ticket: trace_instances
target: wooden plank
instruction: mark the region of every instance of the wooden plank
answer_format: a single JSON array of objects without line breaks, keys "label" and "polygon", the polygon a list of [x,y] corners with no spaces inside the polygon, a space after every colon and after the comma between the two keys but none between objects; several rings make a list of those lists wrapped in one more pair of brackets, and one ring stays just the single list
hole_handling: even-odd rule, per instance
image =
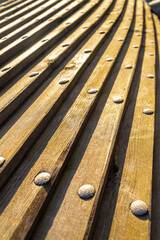
[{"label": "wooden plank", "polygon": [[[13,31],[20,26],[30,20],[31,17],[32,19],[32,17],[31,13],[29,13],[25,15],[24,14],[23,18],[18,19],[12,22],[6,26],[4,26],[1,30],[1,37],[3,37],[8,34],[12,31]],[[71,6],[69,7],[73,9],[71,10],[69,11],[65,11],[65,9],[61,10],[59,13],[59,15],[57,13],[57,17],[59,16],[60,19],[60,17],[62,18],[61,20],[67,16],[68,16],[69,13],[73,13],[72,12],[77,5],[78,7],[78,2],[73,2]],[[48,23],[48,21],[44,21],[46,22],[40,24],[40,29],[43,28],[42,33],[45,28],[47,28],[46,26],[50,27],[52,25],[53,21],[52,21]],[[51,13],[53,14],[54,13],[54,9],[51,9],[47,10],[46,14],[51,14]],[[52,15],[54,16],[51,15],[55,20],[56,16]],[[81,1],[81,3],[87,1],[87,0],[82,1],[82,0]],[[38,28],[36,29],[35,27],[35,31],[39,29]],[[69,3],[69,0],[68,1]]]},{"label": "wooden plank", "polygon": [[[40,101],[41,103],[39,104],[40,108],[37,107],[37,101],[32,105],[13,127],[4,136],[1,140],[1,156],[5,156],[6,162],[1,168],[1,186],[7,177],[9,177],[10,173],[17,164],[20,159],[25,153],[30,144],[32,144],[33,136],[34,134],[34,139],[38,133],[43,129],[46,123],[56,110],[61,102],[63,101],[70,88],[75,84],[76,78],[78,78],[80,73],[88,63],[86,61],[84,66],[83,64],[86,58],[90,59],[95,53],[94,49],[92,54],[84,54],[84,50],[86,49],[86,44],[81,50],[79,54],[75,60],[79,60],[84,58],[84,61],[77,61],[77,69],[79,64],[78,75],[75,68],[70,68],[70,74],[71,74],[69,83],[66,85],[60,85],[58,82],[65,76],[64,72],[57,77],[57,81],[55,80],[49,86],[37,100]],[[90,40],[87,45],[90,46],[90,45],[98,47],[97,39],[99,38],[99,31],[94,34],[94,36]],[[69,69],[65,67],[66,74],[68,79],[69,75]],[[123,42],[118,41],[119,49],[123,44]],[[14,136],[14,142],[10,139]],[[18,131],[14,129],[18,127]],[[17,134],[17,138],[13,133]],[[41,110],[44,113],[40,114]],[[12,150],[10,152],[8,147]],[[124,34],[127,34],[126,30]],[[28,119],[26,123],[26,118]],[[35,116],[36,122],[34,119]],[[20,150],[23,148],[23,151]],[[41,99],[43,99],[42,103]],[[118,48],[117,53],[118,55]],[[23,122],[24,120],[25,124]],[[27,131],[24,130],[27,129]],[[11,145],[12,141],[12,147]]]},{"label": "wooden plank", "polygon": [[[51,0],[53,1],[47,1],[47,3],[45,3],[45,0],[39,0],[35,2],[28,7],[28,6],[24,8],[20,11],[17,12],[6,18],[2,18],[4,19],[0,21],[0,26],[1,28],[20,17],[24,16],[24,14],[28,14],[27,13],[32,11],[32,16],[36,17],[38,14],[44,12],[46,7],[46,10],[50,7],[55,4],[55,1]],[[34,15],[33,15],[34,13],[38,13]],[[38,11],[39,9],[39,12]]]},{"label": "wooden plank", "polygon": [[23,9],[21,8],[27,9],[28,5],[32,4],[35,5],[36,5],[36,3],[40,2],[38,1],[37,0],[34,4],[34,1],[32,0],[28,0],[24,2],[23,3],[18,5],[18,6],[8,9],[10,10],[5,11],[2,13],[0,13],[0,20],[6,17],[8,17],[13,14],[19,11],[19,10],[23,11]]},{"label": "wooden plank", "polygon": [[[84,87],[72,106],[48,144],[46,148],[36,162],[12,199],[2,214],[1,219],[4,223],[0,231],[6,239],[9,237],[19,236],[19,234],[25,234],[22,231],[24,224],[26,227],[26,223],[30,218],[29,224],[32,224],[36,216],[47,196],[47,195],[53,186],[57,176],[61,171],[64,166],[65,161],[67,156],[74,144],[81,130],[87,119],[92,108],[97,100],[99,94],[104,85],[105,80],[113,65],[117,56],[125,41],[128,31],[119,27],[119,28],[114,37],[113,41],[112,41],[99,62],[96,67],[96,69],[88,80]],[[51,184],[47,188],[47,192],[43,187],[39,187],[35,186],[33,180],[36,174],[45,167],[52,175]],[[18,214],[14,211],[12,218],[12,222],[14,218],[15,225],[13,229],[6,227],[10,220],[8,215],[8,218],[6,213],[13,209],[13,202],[17,207]],[[111,53],[112,52],[114,60],[113,61],[108,68],[105,67],[109,64],[105,61],[107,53]],[[94,86],[98,90],[98,94],[88,94],[88,90],[92,87],[90,86]],[[100,69],[103,74],[98,82],[97,80]],[[92,39],[92,45],[90,39],[88,43],[90,47],[95,43],[95,39]],[[129,28],[131,22],[125,19],[126,26]],[[124,41],[117,41],[117,37],[123,37]],[[129,9],[133,9],[133,5],[129,5]],[[30,214],[25,210],[30,209]],[[84,51],[86,45],[81,49]],[[118,3],[122,5],[122,0]],[[132,16],[132,11],[128,16]],[[21,193],[23,188],[23,198]],[[46,107],[50,101],[51,104],[51,99],[46,105]],[[104,69],[109,69],[105,72]],[[36,106],[40,106],[38,103]],[[54,89],[52,87],[52,92]],[[23,206],[24,203],[25,209]],[[34,203],[34,207],[32,207]]]},{"label": "wooden plank", "polygon": [[[48,19],[68,4],[71,2],[67,1],[66,0],[66,4],[63,5],[64,1],[62,1],[58,4],[55,4],[58,2],[56,1],[51,0],[51,2],[49,1],[45,4],[42,6],[46,8],[44,9],[38,8],[34,11],[26,16],[25,15],[26,20],[24,21],[23,22],[22,26],[18,27],[0,40],[0,49],[3,49],[3,53],[2,51],[1,54],[2,56],[6,50],[7,49],[11,49],[17,44],[13,43],[12,45],[8,45],[10,44],[19,37],[26,33],[28,31],[40,24],[42,22]],[[45,11],[46,10],[51,7],[52,7],[51,10]],[[32,19],[32,18],[37,17],[36,19]],[[5,47],[7,47],[4,50],[3,48]],[[53,7],[54,5],[54,9]],[[44,14],[43,12],[44,10]],[[53,10],[55,11],[52,11]],[[32,21],[29,21],[30,20]]]},{"label": "wooden plank", "polygon": [[[2,97],[0,98],[1,100],[0,122],[2,122],[28,95],[34,90],[36,86],[35,81],[39,85],[53,70],[59,64],[60,64],[64,57],[67,57],[80,41],[91,32],[95,26],[99,23],[101,19],[105,14],[111,3],[108,3],[108,5],[105,4],[105,9],[101,9],[102,5],[82,24],[88,28],[84,28],[81,26],[63,42],[56,48],[33,69],[19,81],[8,91],[4,94],[1,92]],[[42,46],[44,50],[44,44],[47,48],[49,44],[52,45],[66,30],[66,28],[72,29],[72,28],[79,18],[79,13],[78,13],[66,22],[72,21],[69,27],[66,23],[61,25],[45,38],[50,39],[50,43],[41,42],[35,45],[27,52],[18,57],[17,61],[14,60],[10,65],[12,68],[5,73],[1,73],[1,82],[8,80],[24,68],[28,62],[30,62],[37,53],[36,50],[37,46]],[[27,77],[33,72],[36,72],[39,71],[39,75],[32,78],[33,79]],[[90,5],[85,7],[87,9],[83,8],[84,14],[88,12],[88,7],[91,9],[96,5]],[[113,24],[113,23],[107,23],[107,25],[104,29],[110,30]],[[71,45],[65,48],[61,46],[67,42]],[[106,36],[104,35],[100,35],[100,40]],[[95,15],[99,15],[99,18],[95,18]],[[54,61],[52,60],[54,55]],[[81,14],[83,18],[84,15]],[[108,29],[108,24],[110,25]]]},{"label": "wooden plank", "polygon": [[[115,211],[109,239],[140,239],[150,239],[150,228],[151,210],[150,212],[152,189],[152,175],[153,155],[154,133],[154,114],[150,115],[146,115],[142,112],[145,108],[149,108],[155,111],[155,78],[148,78],[147,75],[151,74],[155,77],[155,47],[153,26],[153,22],[150,17],[151,17],[150,9],[146,3],[145,6],[145,19],[146,23],[145,44],[145,49],[140,84],[135,108],[131,132],[130,135],[124,165],[122,177]],[[145,216],[139,217],[131,213],[130,204],[137,200],[142,200],[147,204],[149,212]],[[148,54],[153,52],[154,56]]]},{"label": "wooden plank", "polygon": [[[30,44],[24,44],[23,41],[23,37],[22,37],[17,40],[1,50],[0,53],[2,57],[0,61],[0,64],[5,63],[5,61],[12,57],[16,52],[22,50],[25,46],[25,49],[27,45],[27,48],[28,48]],[[57,28],[44,37],[51,40],[43,43],[41,38],[41,40],[40,43],[37,43],[32,46],[30,50],[29,48],[28,51],[22,54],[21,55],[21,61],[18,56],[18,62],[17,64],[17,60],[14,64],[15,65],[21,63],[22,66],[22,59],[24,59],[24,55],[26,60],[28,59],[29,63],[31,61],[27,58],[29,53],[31,55],[33,52],[34,50],[35,54],[38,47],[39,51],[41,46],[41,49],[46,50],[45,46],[48,48],[54,43],[51,36],[54,36],[54,39],[58,40],[57,35]],[[65,1],[61,1],[60,4],[54,6],[58,8],[53,12],[55,13],[59,10],[60,10],[68,4],[72,2],[69,0],[70,1],[63,0]],[[62,32],[62,29],[64,33],[63,34],[67,33],[67,31],[65,30],[64,32],[64,27],[65,29],[69,30],[70,27],[72,27],[67,25],[63,23],[62,24],[58,26],[59,32]],[[48,22],[48,15],[47,17],[45,13],[41,15],[37,18],[41,21],[47,20]],[[31,42],[30,37],[32,37],[33,30],[29,31],[31,32],[26,33],[27,38],[29,43]],[[31,26],[30,27],[32,28],[39,24],[37,23],[36,25],[34,20],[33,19]],[[90,7],[92,10],[98,3],[98,1],[96,1],[94,6],[92,6],[87,4],[87,6],[91,6]],[[25,26],[23,26],[23,30],[25,28],[25,32],[27,31],[25,27]],[[83,14],[84,17],[87,15]],[[38,31],[39,33],[39,30],[37,26]],[[79,13],[79,15],[83,15],[81,14]],[[42,53],[42,51],[39,52]],[[55,21],[56,23],[56,18]],[[41,36],[42,38],[42,33]],[[19,44],[22,43],[23,43],[23,44]],[[63,25],[63,29],[62,28]],[[23,58],[22,56],[23,54]]]},{"label": "wooden plank", "polygon": [[[134,34],[122,64],[121,68],[99,120],[93,133],[89,143],[77,169],[67,189],[65,189],[65,195],[62,202],[58,208],[58,211],[56,208],[59,203],[56,199],[61,197],[61,190],[64,186],[64,181],[62,181],[62,185],[58,187],[52,199],[52,203],[46,211],[41,222],[39,224],[40,228],[32,237],[37,240],[41,236],[45,237],[45,239],[50,239],[51,237],[58,239],[92,239],[91,233],[93,227],[93,221],[95,221],[95,213],[102,194],[107,171],[114,144],[125,106],[125,104],[132,80],[136,67],[142,36],[137,36],[137,29],[142,34],[142,26],[138,25],[143,22],[143,19],[136,19],[136,31]],[[77,194],[79,187],[84,184],[91,184],[96,190],[94,198],[88,201],[81,200]],[[140,0],[137,7],[137,14],[143,16],[143,4]],[[119,96],[124,100],[124,104],[114,104],[113,99]],[[69,165],[65,172],[66,172],[65,177],[69,177],[72,171],[72,165]],[[48,231],[45,230],[49,228],[48,227],[47,219],[51,218],[53,220]],[[129,63],[134,67],[131,69],[125,69],[125,66]],[[51,212],[53,201],[55,211]],[[138,48],[133,48],[136,42]],[[40,230],[42,226],[43,224],[43,231]],[[100,70],[100,78],[102,72]],[[126,25],[124,20],[124,25]]]}]

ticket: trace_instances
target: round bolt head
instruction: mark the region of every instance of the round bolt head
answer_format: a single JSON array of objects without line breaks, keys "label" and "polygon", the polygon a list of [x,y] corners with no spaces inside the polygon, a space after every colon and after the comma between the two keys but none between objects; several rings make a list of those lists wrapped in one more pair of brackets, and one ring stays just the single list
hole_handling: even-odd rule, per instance
[{"label": "round bolt head", "polygon": [[154,75],[150,74],[149,75],[148,73],[147,78],[154,78]]},{"label": "round bolt head", "polygon": [[113,58],[108,58],[105,60],[109,62],[113,61]]},{"label": "round bolt head", "polygon": [[66,47],[69,46],[69,43],[66,43],[62,44],[62,47]]},{"label": "round bolt head", "polygon": [[89,53],[93,51],[91,49],[87,49],[83,51],[85,52],[83,53]]},{"label": "round bolt head", "polygon": [[35,178],[34,181],[36,185],[40,186],[45,184],[49,182],[51,178],[51,174],[47,172],[43,172],[39,173]]},{"label": "round bolt head", "polygon": [[138,48],[138,46],[136,45],[131,46],[134,48]]},{"label": "round bolt head", "polygon": [[26,39],[28,37],[26,35],[22,37],[22,39]]},{"label": "round bolt head", "polygon": [[44,39],[40,42],[44,42],[48,41],[48,39]]},{"label": "round bolt head", "polygon": [[90,94],[94,94],[98,92],[98,90],[96,89],[92,89],[88,90],[89,95]]},{"label": "round bolt head", "polygon": [[126,65],[125,68],[128,69],[132,69],[132,66],[130,65]]},{"label": "round bolt head", "polygon": [[149,109],[143,109],[143,113],[147,115],[152,115],[154,113],[153,110]]},{"label": "round bolt head", "polygon": [[137,201],[132,202],[130,206],[130,208],[133,214],[137,216],[141,216],[147,213],[148,212],[148,208],[146,203],[145,202],[140,200],[135,200]]},{"label": "round bolt head", "polygon": [[123,41],[123,38],[118,38],[118,41]]},{"label": "round bolt head", "polygon": [[38,72],[32,72],[29,76],[29,77],[33,77],[39,74]]},{"label": "round bolt head", "polygon": [[99,31],[100,34],[104,34],[106,32],[103,31]]},{"label": "round bolt head", "polygon": [[4,157],[0,157],[0,166],[2,166],[4,164],[5,160],[5,158]]},{"label": "round bolt head", "polygon": [[78,194],[80,198],[84,199],[88,200],[86,199],[90,199],[94,196],[95,192],[95,189],[92,185],[88,184],[81,186],[78,191]]},{"label": "round bolt head", "polygon": [[1,71],[3,72],[8,70],[12,67],[9,66],[4,67]]},{"label": "round bolt head", "polygon": [[124,101],[123,98],[119,97],[114,97],[113,100],[113,102],[119,104],[123,102]]},{"label": "round bolt head", "polygon": [[61,79],[63,80],[59,80],[59,84],[62,84],[60,85],[68,83],[70,81],[67,79]]}]

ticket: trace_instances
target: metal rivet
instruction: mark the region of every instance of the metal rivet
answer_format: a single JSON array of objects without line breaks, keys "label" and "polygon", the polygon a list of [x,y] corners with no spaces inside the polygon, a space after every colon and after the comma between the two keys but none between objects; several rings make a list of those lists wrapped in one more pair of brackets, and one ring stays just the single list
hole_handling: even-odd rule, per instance
[{"label": "metal rivet", "polygon": [[35,21],[39,21],[41,19],[36,18]]},{"label": "metal rivet", "polygon": [[47,21],[53,21],[53,19],[51,18]]},{"label": "metal rivet", "polygon": [[123,38],[118,38],[118,41],[123,41]]},{"label": "metal rivet", "polygon": [[127,27],[123,27],[124,30],[125,28],[125,30],[129,28]]},{"label": "metal rivet", "polygon": [[133,214],[139,216],[141,216],[147,213],[148,209],[147,204],[143,201],[139,200],[135,200],[137,201],[132,202],[130,206],[130,208]]},{"label": "metal rivet", "polygon": [[131,46],[134,48],[138,48],[138,46],[136,45]]},{"label": "metal rivet", "polygon": [[23,36],[22,39],[26,39],[27,37],[28,36]]},{"label": "metal rivet", "polygon": [[113,102],[119,104],[123,102],[124,101],[123,98],[119,97],[114,97],[113,100]]},{"label": "metal rivet", "polygon": [[154,53],[149,53],[150,56],[154,56]]},{"label": "metal rivet", "polygon": [[136,36],[140,36],[142,35],[138,33],[137,35],[136,33]]},{"label": "metal rivet", "polygon": [[0,40],[6,40],[7,38],[8,37],[4,37]]},{"label": "metal rivet", "polygon": [[103,31],[99,31],[100,34],[104,34],[106,32]]},{"label": "metal rivet", "polygon": [[131,20],[132,20],[130,17],[126,19]]},{"label": "metal rivet", "polygon": [[89,95],[90,94],[94,94],[98,92],[98,90],[96,89],[92,89],[88,90]]},{"label": "metal rivet", "polygon": [[132,66],[130,65],[126,65],[125,68],[128,69],[132,69]]},{"label": "metal rivet", "polygon": [[142,23],[137,24],[140,26],[142,26]]},{"label": "metal rivet", "polygon": [[67,25],[71,23],[71,21],[67,21],[66,24]]},{"label": "metal rivet", "polygon": [[84,13],[84,11],[80,11],[80,13]]},{"label": "metal rivet", "polygon": [[50,181],[51,177],[51,174],[47,172],[43,172],[39,173],[35,178],[34,181],[36,185],[40,186],[45,184]]},{"label": "metal rivet", "polygon": [[154,75],[150,74],[149,75],[148,73],[147,78],[154,78]]},{"label": "metal rivet", "polygon": [[154,43],[154,41],[152,40],[150,40],[150,43]]},{"label": "metal rivet", "polygon": [[81,27],[84,29],[85,29],[88,27],[86,26]]},{"label": "metal rivet", "polygon": [[33,77],[39,74],[38,72],[32,72],[29,76],[29,77]]},{"label": "metal rivet", "polygon": [[69,43],[66,43],[62,44],[62,47],[66,47],[69,46]]},{"label": "metal rivet", "polygon": [[69,82],[69,80],[67,79],[61,79],[63,80],[59,80],[59,84],[65,84]]},{"label": "metal rivet", "polygon": [[99,18],[99,15],[95,15],[95,18]]},{"label": "metal rivet", "polygon": [[68,8],[64,9],[67,10],[71,10]]},{"label": "metal rivet", "polygon": [[89,49],[87,49],[83,51],[85,52],[83,53],[89,53],[93,51]]},{"label": "metal rivet", "polygon": [[109,20],[108,23],[114,23],[114,21],[113,20]]},{"label": "metal rivet", "polygon": [[44,39],[40,42],[44,42],[48,41],[48,39]]},{"label": "metal rivet", "polygon": [[2,166],[4,164],[5,160],[5,158],[4,157],[0,157],[0,166]]},{"label": "metal rivet", "polygon": [[106,61],[111,62],[109,61],[113,61],[113,58],[107,58]]},{"label": "metal rivet", "polygon": [[90,184],[86,184],[86,185],[81,186],[78,191],[78,194],[80,198],[85,199],[90,199],[94,196],[95,192],[95,188],[91,185]]},{"label": "metal rivet", "polygon": [[152,115],[154,113],[153,110],[149,109],[143,109],[143,113],[147,115]]},{"label": "metal rivet", "polygon": [[3,72],[8,70],[12,67],[9,66],[4,67],[1,71]]}]

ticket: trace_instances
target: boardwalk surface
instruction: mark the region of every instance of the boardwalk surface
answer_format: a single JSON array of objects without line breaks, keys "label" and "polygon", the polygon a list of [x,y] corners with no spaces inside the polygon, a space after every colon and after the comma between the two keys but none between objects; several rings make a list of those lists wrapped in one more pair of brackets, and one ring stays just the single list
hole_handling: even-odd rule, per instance
[{"label": "boardwalk surface", "polygon": [[160,234],[160,139],[160,66],[159,62],[160,50],[160,22],[157,16],[151,12],[149,5],[141,0],[26,0],[7,0],[0,3],[0,214],[0,239],[32,239],[79,240],[83,239],[104,240],[160,240]]}]

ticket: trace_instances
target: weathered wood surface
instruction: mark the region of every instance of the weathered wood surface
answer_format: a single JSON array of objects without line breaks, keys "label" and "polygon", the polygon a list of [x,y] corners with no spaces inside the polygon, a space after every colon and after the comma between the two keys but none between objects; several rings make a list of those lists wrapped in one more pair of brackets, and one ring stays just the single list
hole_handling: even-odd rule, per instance
[{"label": "weathered wood surface", "polygon": [[[159,223],[159,188],[157,175],[160,170],[158,162],[159,150],[158,113],[156,109],[158,105],[160,37],[159,26],[159,19],[151,13],[150,7],[141,0],[81,0],[77,1],[63,0],[40,0],[14,1],[8,0],[0,4],[1,27],[0,52],[0,156],[0,222],[0,239],[74,239],[124,239],[159,239],[160,231],[155,225]],[[140,217],[133,214],[130,207],[133,201],[142,200],[147,204],[148,210],[146,214]],[[86,184],[92,185],[95,192],[91,199],[85,200],[78,195],[79,188]],[[40,186],[35,184],[35,177],[42,172],[48,172],[51,178],[45,185]],[[146,115],[143,109],[149,109],[153,111]]]}]

